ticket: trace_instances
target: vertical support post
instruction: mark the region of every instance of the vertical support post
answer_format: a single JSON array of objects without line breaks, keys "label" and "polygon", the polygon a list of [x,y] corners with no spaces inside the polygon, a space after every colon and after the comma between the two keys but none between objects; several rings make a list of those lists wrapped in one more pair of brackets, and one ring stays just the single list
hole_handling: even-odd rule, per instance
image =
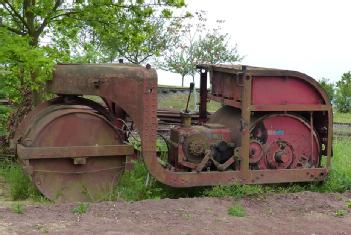
[{"label": "vertical support post", "polygon": [[199,123],[202,123],[207,121],[207,70],[203,69],[200,69],[200,98],[199,117]]},{"label": "vertical support post", "polygon": [[251,97],[252,81],[252,77],[246,74],[246,67],[243,66],[243,85],[241,96],[242,103],[241,108],[241,121],[242,125],[241,136],[241,152],[240,150],[241,159],[240,164],[241,180],[246,182],[250,179],[249,172],[249,147],[250,141],[251,109]]},{"label": "vertical support post", "polygon": [[333,134],[333,117],[332,108],[330,105],[330,108],[328,110],[328,134],[327,151],[327,162],[326,167],[329,169],[331,165],[332,150]]},{"label": "vertical support post", "polygon": [[313,132],[314,128],[313,119],[313,112],[310,112],[310,129],[311,127],[310,131],[311,147],[311,156],[314,156],[314,148],[313,144],[314,144]]}]

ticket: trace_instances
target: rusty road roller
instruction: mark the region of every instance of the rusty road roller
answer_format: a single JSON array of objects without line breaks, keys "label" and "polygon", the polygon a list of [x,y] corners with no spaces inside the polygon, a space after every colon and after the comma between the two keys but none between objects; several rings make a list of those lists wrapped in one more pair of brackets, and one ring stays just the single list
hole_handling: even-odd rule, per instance
[{"label": "rusty road roller", "polygon": [[[116,184],[127,164],[127,159],[135,154],[133,147],[128,141],[128,133],[132,127],[138,132],[141,142],[143,159],[151,175],[164,184],[174,187],[186,187],[236,184],[260,184],[294,182],[321,181],[325,179],[331,164],[332,150],[332,107],[325,92],[315,80],[305,74],[293,71],[237,65],[199,65],[200,79],[200,95],[198,124],[194,125],[188,112],[183,112],[181,125],[170,129],[168,159],[159,159],[156,152],[157,125],[157,74],[155,68],[129,64],[61,64],[56,66],[52,80],[48,82],[48,90],[58,96],[40,105],[27,115],[18,128],[12,143],[25,171],[39,190],[49,199],[57,201],[88,201],[101,200]],[[210,99],[222,103],[221,108],[210,116],[207,110],[207,104]],[[102,97],[104,105],[82,97],[86,95]]]}]

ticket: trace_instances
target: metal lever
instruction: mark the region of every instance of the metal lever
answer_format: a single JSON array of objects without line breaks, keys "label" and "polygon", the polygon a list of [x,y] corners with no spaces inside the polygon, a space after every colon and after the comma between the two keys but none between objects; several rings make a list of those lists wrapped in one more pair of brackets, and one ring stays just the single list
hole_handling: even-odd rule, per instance
[{"label": "metal lever", "polygon": [[189,93],[186,106],[185,113],[189,113],[189,112],[188,108],[191,94],[194,89],[194,83],[192,82],[191,84],[190,82]]}]

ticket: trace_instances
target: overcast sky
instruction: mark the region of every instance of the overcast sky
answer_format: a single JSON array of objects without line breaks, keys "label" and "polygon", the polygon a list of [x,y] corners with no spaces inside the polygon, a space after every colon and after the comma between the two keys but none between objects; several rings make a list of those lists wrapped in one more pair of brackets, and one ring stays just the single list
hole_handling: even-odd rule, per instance
[{"label": "overcast sky", "polygon": [[[245,56],[242,64],[266,67],[296,70],[308,74],[317,80],[324,77],[336,82],[343,73],[351,70],[351,1],[345,0],[252,0],[187,0],[188,7],[191,11],[202,9],[206,11],[210,26],[218,19],[226,20],[222,30],[230,34],[233,45],[237,44],[240,54]],[[180,75],[174,75],[167,73],[159,72],[159,84],[166,84],[181,85]],[[191,79],[187,79],[189,83]]]}]

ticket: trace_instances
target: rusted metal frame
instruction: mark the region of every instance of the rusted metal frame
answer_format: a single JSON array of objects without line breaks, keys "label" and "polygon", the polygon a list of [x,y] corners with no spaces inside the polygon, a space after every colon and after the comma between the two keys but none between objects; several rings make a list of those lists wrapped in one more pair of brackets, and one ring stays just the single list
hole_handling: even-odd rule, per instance
[{"label": "rusted metal frame", "polygon": [[[313,133],[314,131],[313,116],[313,112],[310,112],[310,132],[311,148],[311,156],[314,156],[314,152],[313,141],[314,137]],[[320,160],[319,163],[320,165]]]},{"label": "rusted metal frame", "polygon": [[235,156],[233,155],[234,156],[230,157],[227,161],[222,164],[221,164],[212,158],[211,159],[214,164],[219,171],[223,171],[227,169],[228,167],[234,163],[235,163]]},{"label": "rusted metal frame", "polygon": [[241,108],[241,102],[239,102],[237,101],[224,98],[223,97],[215,96],[209,94],[209,99],[214,100],[214,101],[222,103],[222,104],[232,106],[237,108]]},{"label": "rusted metal frame", "polygon": [[205,154],[205,156],[201,161],[198,165],[197,163],[196,170],[197,172],[201,172],[204,168],[208,162],[211,158],[211,151],[209,150],[207,150]]},{"label": "rusted metal frame", "polygon": [[207,86],[207,70],[203,69],[200,69],[200,97],[199,116],[199,123],[203,123],[207,121],[207,97],[208,93]]},{"label": "rusted metal frame", "polygon": [[195,164],[188,161],[186,161],[186,156],[185,158],[184,151],[182,145],[179,145],[175,143],[171,143],[175,146],[177,146],[178,150],[178,163],[182,165],[183,166],[187,167],[191,169],[196,169],[198,165],[199,164]]},{"label": "rusted metal frame", "polygon": [[274,183],[297,182],[320,181],[324,180],[328,174],[328,168],[304,168],[302,169],[285,169],[263,170],[254,170],[250,171],[251,177],[250,181],[243,182],[249,184],[257,184]]},{"label": "rusted metal frame", "polygon": [[[311,77],[303,73],[302,73],[295,71],[286,70],[274,69],[264,69],[256,68],[248,66],[248,72],[250,72],[251,76],[281,76],[296,77],[301,79],[313,85],[322,96],[323,99],[325,104],[330,104],[328,97],[326,93],[319,83],[316,81]],[[213,71],[217,71],[227,73],[237,74],[237,73],[241,72],[241,70],[228,67],[227,68],[210,65],[206,66],[202,65],[198,67],[208,68],[207,69],[211,68]]]},{"label": "rusted metal frame", "polygon": [[111,145],[89,146],[76,146],[54,147],[26,147],[21,144],[17,144],[17,153],[21,159],[25,160],[30,159],[37,159],[60,158],[78,158],[82,157],[117,156],[121,156],[130,155],[134,154],[134,149],[132,145],[128,145],[124,144],[122,145]]},{"label": "rusted metal frame", "polygon": [[327,151],[327,162],[326,166],[329,170],[331,166],[332,150],[333,132],[333,117],[332,106],[330,105],[328,112],[328,134]]},{"label": "rusted metal frame", "polygon": [[[314,176],[320,173],[326,174],[327,170],[322,168],[308,169],[267,170],[261,171],[246,171],[249,177],[243,177],[243,173],[240,171],[227,171],[221,172],[217,171],[205,172],[175,172],[165,168],[158,163],[156,153],[156,131],[157,125],[156,118],[156,94],[152,94],[147,92],[150,87],[157,86],[157,82],[152,79],[148,81],[144,81],[144,87],[140,97],[140,104],[142,104],[140,111],[138,114],[137,123],[140,128],[142,143],[142,150],[145,163],[151,174],[159,181],[174,187],[188,187],[223,184],[232,184],[236,182],[249,183],[258,178],[257,183],[293,182],[312,181],[321,180],[318,178],[314,178]],[[244,107],[243,112],[250,116],[249,106]],[[246,142],[249,143],[249,129],[246,133]],[[247,162],[247,169],[249,165],[248,154],[248,145],[246,152]],[[245,101],[251,103],[251,95]],[[248,87],[246,78],[244,89]],[[251,85],[251,79],[249,79],[249,85]],[[308,176],[312,173],[313,177]],[[245,156],[242,151],[242,156]]]},{"label": "rusted metal frame", "polygon": [[327,111],[330,109],[330,105],[322,105],[318,104],[314,105],[294,104],[290,104],[292,105],[252,105],[250,108],[251,111]]},{"label": "rusted metal frame", "polygon": [[223,185],[231,185],[236,183],[253,184],[283,183],[294,182],[302,182],[321,181],[325,179],[328,174],[328,168],[305,168],[303,169],[285,169],[263,170],[250,170],[250,178],[242,178],[240,171],[231,171],[231,170],[220,172],[222,171],[206,171],[198,172],[194,171],[190,172],[170,172],[167,178],[165,178],[167,184],[173,187],[192,187],[196,186]]},{"label": "rusted metal frame", "polygon": [[241,97],[242,102],[241,111],[241,120],[242,128],[241,132],[240,165],[241,180],[244,181],[248,180],[250,178],[249,169],[249,150],[250,136],[251,116],[251,112],[250,108],[251,104],[252,80],[252,76],[244,70],[243,77],[243,85]]}]

